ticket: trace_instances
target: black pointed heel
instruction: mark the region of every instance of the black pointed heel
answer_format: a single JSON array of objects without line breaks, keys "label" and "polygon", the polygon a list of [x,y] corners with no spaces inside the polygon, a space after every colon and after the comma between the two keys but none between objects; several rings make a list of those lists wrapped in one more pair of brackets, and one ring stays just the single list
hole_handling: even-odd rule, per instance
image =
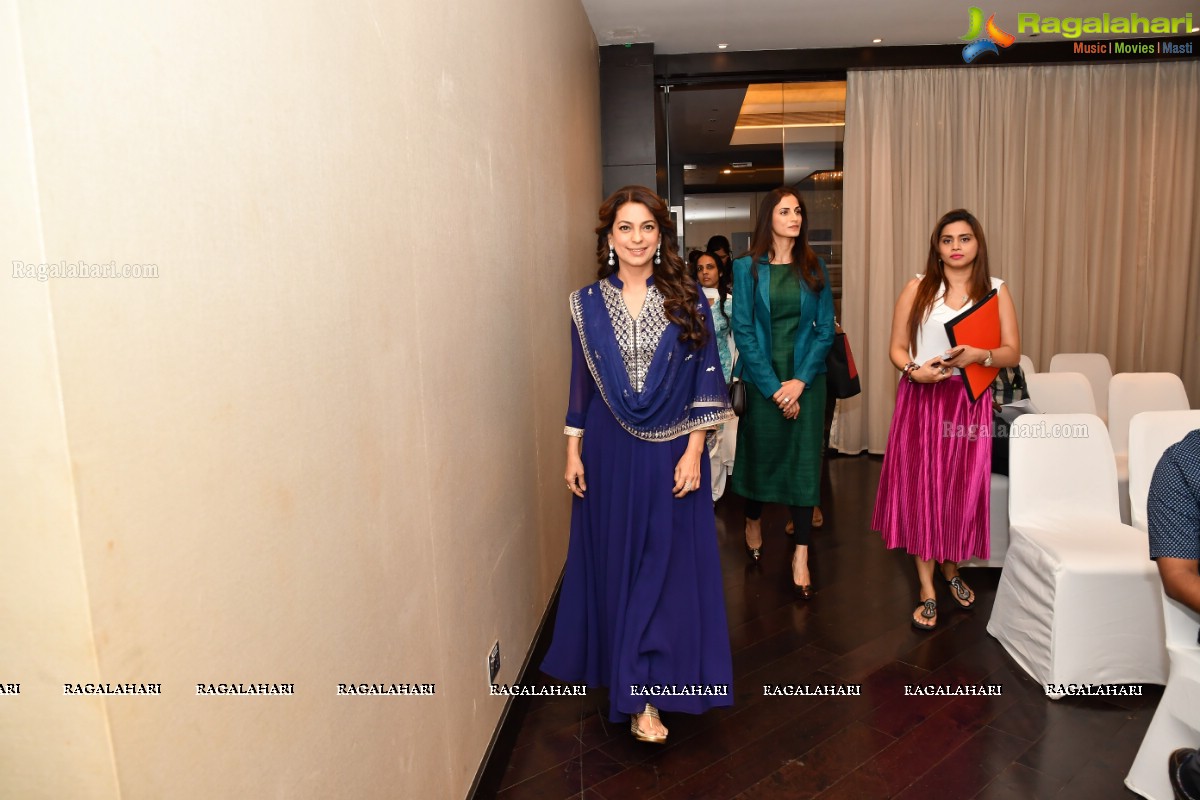
[{"label": "black pointed heel", "polygon": [[800,599],[807,601],[812,599],[815,597],[816,591],[812,584],[802,585],[793,583],[793,591],[795,596]]}]

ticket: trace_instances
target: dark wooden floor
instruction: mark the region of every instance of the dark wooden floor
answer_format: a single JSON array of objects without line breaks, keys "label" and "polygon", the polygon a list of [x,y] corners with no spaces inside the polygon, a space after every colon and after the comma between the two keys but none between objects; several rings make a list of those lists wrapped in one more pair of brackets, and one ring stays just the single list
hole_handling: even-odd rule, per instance
[{"label": "dark wooden floor", "polygon": [[[884,549],[877,534],[868,529],[881,460],[864,456],[829,459],[824,491],[826,525],[814,535],[813,575],[820,594],[810,603],[792,600],[784,509],[769,507],[763,522],[766,548],[762,567],[749,567],[742,549],[741,501],[725,497],[716,507],[735,674],[735,706],[698,716],[664,715],[670,734],[666,747],[634,742],[626,725],[607,722],[607,693],[593,689],[586,698],[516,699],[474,796],[511,799],[726,798],[973,798],[1133,798],[1122,783],[1161,695],[1161,687],[1145,686],[1143,698],[1050,700],[985,631],[1000,570],[963,570],[980,599],[974,612],[956,612],[944,591],[940,595],[940,625],[932,634],[912,630],[908,618],[918,599],[912,559]],[[860,684],[860,697],[796,698],[763,696],[764,684]],[[905,697],[903,686],[925,684],[1000,684],[999,697]],[[554,683],[536,670],[548,641],[538,642],[525,683]]]}]

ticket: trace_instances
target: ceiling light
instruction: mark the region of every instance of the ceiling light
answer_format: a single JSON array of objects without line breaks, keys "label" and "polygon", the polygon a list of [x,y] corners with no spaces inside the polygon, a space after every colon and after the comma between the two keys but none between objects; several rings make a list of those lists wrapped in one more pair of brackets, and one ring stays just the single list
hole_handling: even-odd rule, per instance
[{"label": "ceiling light", "polygon": [[718,49],[727,49],[728,45],[727,43],[720,43],[717,45]]},{"label": "ceiling light", "polygon": [[694,170],[698,168],[699,167],[695,164],[684,164],[683,167],[684,170]]},{"label": "ceiling light", "polygon": [[874,38],[876,39],[872,39],[873,43],[878,44],[884,41],[880,38]]},{"label": "ceiling light", "polygon": [[846,123],[842,122],[812,123],[759,124],[743,124],[735,126],[735,130],[772,129],[807,128],[834,127],[844,127]]},{"label": "ceiling light", "polygon": [[727,175],[732,174],[732,170],[727,168],[727,169],[722,170],[722,174],[726,174]]},{"label": "ceiling light", "polygon": [[1191,29],[1191,32],[1194,33],[1200,32],[1200,26],[1196,26]]}]

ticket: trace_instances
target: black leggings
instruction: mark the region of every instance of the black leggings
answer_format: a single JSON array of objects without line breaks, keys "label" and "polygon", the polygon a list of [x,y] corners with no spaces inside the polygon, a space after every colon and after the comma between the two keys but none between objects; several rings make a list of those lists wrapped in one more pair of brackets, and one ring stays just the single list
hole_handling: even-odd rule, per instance
[{"label": "black leggings", "polygon": [[[813,506],[788,506],[795,531],[794,532],[794,545],[811,545]],[[747,519],[756,521],[761,518],[764,506],[763,501],[745,499],[744,512]]]}]

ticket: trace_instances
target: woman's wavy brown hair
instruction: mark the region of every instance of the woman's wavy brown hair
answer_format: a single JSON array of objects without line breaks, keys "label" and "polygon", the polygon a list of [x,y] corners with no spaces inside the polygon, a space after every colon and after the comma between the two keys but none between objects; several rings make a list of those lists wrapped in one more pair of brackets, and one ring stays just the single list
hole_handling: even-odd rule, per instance
[{"label": "woman's wavy brown hair", "polygon": [[599,208],[599,224],[596,229],[597,239],[598,278],[603,279],[617,272],[618,266],[608,264],[609,245],[608,240],[618,210],[627,203],[640,203],[650,211],[660,231],[661,250],[660,263],[652,265],[655,285],[664,298],[664,310],[667,318],[681,328],[680,341],[689,344],[692,349],[700,349],[707,340],[708,332],[699,302],[698,284],[689,277],[687,265],[678,254],[678,241],[674,223],[666,205],[654,192],[644,186],[630,185],[617,190]]},{"label": "woman's wavy brown hair", "polygon": [[907,328],[910,354],[915,355],[918,330],[932,308],[938,292],[945,283],[944,266],[939,255],[938,244],[944,229],[954,222],[967,222],[977,240],[977,254],[974,262],[971,282],[968,294],[973,303],[979,302],[991,289],[991,284],[986,241],[981,223],[966,209],[956,209],[948,212],[939,220],[932,232],[924,275],[918,286],[909,315]]}]

